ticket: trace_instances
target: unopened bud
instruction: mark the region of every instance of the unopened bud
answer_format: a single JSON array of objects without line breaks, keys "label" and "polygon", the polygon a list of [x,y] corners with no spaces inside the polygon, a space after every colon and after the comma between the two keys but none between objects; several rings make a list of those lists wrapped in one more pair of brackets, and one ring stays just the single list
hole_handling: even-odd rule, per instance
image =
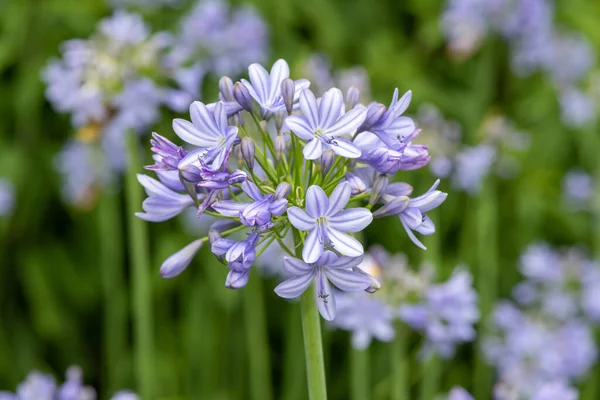
[{"label": "unopened bud", "polygon": [[361,126],[358,130],[360,132],[368,130],[372,128],[381,118],[386,111],[386,107],[382,104],[376,103],[371,103],[367,109],[367,114],[365,120]]},{"label": "unopened bud", "polygon": [[335,153],[330,149],[324,150],[321,156],[321,171],[323,176],[327,175],[333,165],[333,164],[335,160]]},{"label": "unopened bud", "polygon": [[363,180],[356,175],[352,173],[348,172],[349,173],[346,173],[345,177],[351,188],[351,195],[357,195],[363,193],[367,190],[367,187]]},{"label": "unopened bud", "polygon": [[251,137],[242,137],[241,147],[242,156],[247,166],[251,171],[254,167],[255,151],[255,144]]},{"label": "unopened bud", "polygon": [[290,184],[286,182],[281,182],[277,187],[275,193],[275,199],[277,200],[287,198],[287,197],[290,193],[292,188]]},{"label": "unopened bud", "polygon": [[282,111],[275,113],[275,124],[277,132],[280,132],[282,128],[283,124],[285,120],[286,115],[285,111]]},{"label": "unopened bud", "polygon": [[381,173],[377,178],[373,184],[373,189],[372,187],[371,195],[369,201],[369,205],[373,206],[381,197],[385,192],[389,183],[389,179],[387,175]]},{"label": "unopened bud", "polygon": [[184,168],[180,170],[180,177],[189,182],[198,182],[201,180],[200,169],[197,167],[193,165],[189,165]]},{"label": "unopened bud", "polygon": [[243,168],[244,162],[243,154],[241,148],[241,144],[233,147],[233,154],[239,168]]},{"label": "unopened bud", "polygon": [[253,108],[252,98],[248,90],[241,82],[237,82],[233,88],[233,94],[235,99],[245,111],[251,112]]},{"label": "unopened bud", "polygon": [[232,115],[228,118],[228,124],[231,126],[235,126],[239,125],[243,126],[244,124],[243,118],[241,112],[240,114],[239,112]]},{"label": "unopened bud", "polygon": [[354,107],[358,102],[360,95],[360,91],[354,86],[350,86],[346,93],[345,100],[346,111],[353,109]]},{"label": "unopened bud", "polygon": [[282,156],[286,153],[287,149],[287,144],[285,139],[282,135],[278,135],[275,139],[274,147],[275,151],[275,156],[277,161],[281,160]]},{"label": "unopened bud", "polygon": [[402,212],[408,207],[410,200],[407,196],[399,196],[394,198],[385,204],[380,208],[373,213],[373,217],[378,218],[386,217],[387,216],[398,215]]},{"label": "unopened bud", "polygon": [[224,76],[220,78],[218,86],[219,88],[220,94],[224,102],[225,101],[234,101],[234,92],[233,94],[234,86],[232,81],[228,76]]},{"label": "unopened bud", "polygon": [[289,78],[285,78],[281,83],[281,94],[284,101],[285,105],[288,115],[292,115],[293,107],[295,90],[295,86],[294,81]]}]

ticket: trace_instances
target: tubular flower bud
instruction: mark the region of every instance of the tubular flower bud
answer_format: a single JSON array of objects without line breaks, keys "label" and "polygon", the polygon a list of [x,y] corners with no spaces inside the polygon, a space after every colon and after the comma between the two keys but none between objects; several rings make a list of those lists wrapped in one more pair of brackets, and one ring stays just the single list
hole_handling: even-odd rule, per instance
[{"label": "tubular flower bud", "polygon": [[250,94],[248,89],[242,83],[238,82],[233,86],[233,94],[235,99],[242,108],[250,113],[253,109],[252,98]]},{"label": "tubular flower bud", "polygon": [[249,137],[242,138],[241,148],[242,156],[248,168],[252,170],[254,168],[255,150],[255,144],[253,140]]},{"label": "tubular flower bud", "polygon": [[295,91],[295,85],[293,80],[287,78],[282,81],[281,86],[281,92],[288,115],[292,115],[294,101]]}]

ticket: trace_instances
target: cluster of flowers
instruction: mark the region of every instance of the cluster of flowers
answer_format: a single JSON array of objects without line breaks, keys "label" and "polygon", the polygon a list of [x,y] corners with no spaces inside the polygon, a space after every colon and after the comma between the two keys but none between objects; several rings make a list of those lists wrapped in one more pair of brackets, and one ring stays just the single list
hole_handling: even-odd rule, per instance
[{"label": "cluster of flowers", "polygon": [[4,178],[0,178],[0,216],[6,216],[12,214],[15,205],[15,201],[14,199],[15,195],[14,190],[14,186],[10,180]]},{"label": "cluster of flowers", "polygon": [[[577,392],[571,385],[584,376],[596,362],[597,354],[592,328],[600,319],[600,272],[598,265],[588,260],[578,251],[574,249],[561,253],[544,244],[535,244],[527,248],[521,259],[520,269],[526,280],[516,285],[513,290],[514,302],[502,301],[496,307],[493,314],[493,334],[484,341],[487,359],[498,369],[499,380],[496,386],[495,395],[497,399],[531,398],[574,399],[578,397]],[[552,394],[552,397],[542,397],[543,393]]]},{"label": "cluster of flowers", "polygon": [[[69,367],[66,372],[66,381],[59,386],[52,375],[43,373],[36,371],[29,373],[25,381],[18,385],[15,393],[0,391],[0,400],[96,400],[96,391],[92,388],[83,384],[83,371],[78,367]],[[132,392],[128,391],[121,391],[114,395],[110,400],[139,400],[139,397]]]},{"label": "cluster of flowers", "polygon": [[470,55],[484,39],[488,32],[498,33],[510,43],[512,56],[512,67],[517,74],[526,75],[539,71],[546,73],[558,90],[563,122],[568,125],[578,127],[595,119],[597,111],[593,98],[577,87],[593,67],[594,55],[590,43],[580,34],[573,32],[565,32],[555,26],[553,5],[551,0],[493,0],[489,1],[469,0],[449,0],[441,20],[442,28],[449,42],[450,51],[454,54],[462,57]]},{"label": "cluster of flowers", "polygon": [[516,129],[508,118],[498,115],[491,115],[486,118],[480,130],[481,143],[471,146],[461,145],[461,126],[455,122],[446,120],[440,111],[434,105],[424,105],[419,108],[416,118],[419,127],[423,129],[422,140],[432,148],[430,167],[432,174],[440,178],[451,177],[453,185],[456,189],[465,191],[470,194],[477,194],[480,190],[484,179],[492,173],[504,179],[511,179],[519,173],[520,168],[519,155],[529,147],[529,135]]},{"label": "cluster of flowers", "polygon": [[[174,132],[191,147],[186,149],[155,133],[152,140],[155,164],[146,168],[156,171],[159,181],[143,174],[138,179],[149,194],[138,217],[151,221],[164,221],[192,207],[203,213],[219,217],[207,236],[194,241],[166,260],[161,267],[162,277],[173,277],[184,270],[204,242],[210,242],[212,252],[229,267],[225,286],[239,289],[247,284],[251,265],[266,248],[278,245],[289,255],[283,259],[283,269],[289,277],[274,290],[283,298],[299,297],[315,280],[317,301],[322,316],[329,320],[334,319],[336,306],[330,282],[343,291],[374,291],[380,286],[376,279],[357,267],[363,260],[363,246],[351,233],[362,232],[376,217],[397,216],[413,242],[423,248],[413,231],[429,236],[435,232],[435,224],[425,213],[440,205],[448,195],[436,189],[438,182],[425,194],[411,199],[412,187],[406,183],[390,182],[390,176],[401,170],[412,170],[425,166],[429,160],[426,146],[411,143],[419,132],[411,119],[402,115],[411,101],[411,91],[400,98],[395,90],[390,107],[374,102],[366,106],[358,103],[359,90],[352,86],[344,96],[338,88],[328,89],[319,100],[309,88],[310,83],[307,79],[291,80],[288,64],[279,59],[269,72],[259,64],[249,66],[249,79],[234,83],[224,76],[219,83],[221,101],[212,104],[192,103],[190,107],[191,122],[175,118],[173,125]],[[223,237],[242,230],[249,232],[247,238],[237,242]],[[283,240],[291,232],[295,245],[290,249]],[[354,207],[364,201],[367,207]]]},{"label": "cluster of flowers", "polygon": [[73,126],[79,130],[75,144],[69,142],[58,156],[56,164],[65,181],[63,192],[65,198],[72,203],[85,205],[96,188],[105,186],[112,172],[121,172],[125,166],[124,137],[127,131],[143,132],[160,119],[161,106],[165,106],[177,112],[184,112],[191,102],[200,97],[201,85],[206,74],[240,74],[244,65],[265,59],[267,46],[267,29],[261,18],[250,8],[231,9],[224,2],[216,1],[200,2],[181,22],[181,30],[175,34],[164,32],[153,33],[140,15],[119,10],[99,23],[97,31],[87,40],[74,39],[63,43],[61,49],[62,58],[50,62],[42,75],[47,85],[46,97],[59,112],[70,114]]},{"label": "cluster of flowers", "polygon": [[422,354],[435,353],[445,358],[452,356],[457,344],[472,341],[476,335],[474,324],[478,321],[477,296],[472,286],[472,279],[468,271],[459,267],[445,283],[433,284],[433,268],[425,264],[418,273],[411,270],[404,255],[398,254],[391,256],[380,247],[374,247],[369,250],[359,268],[377,279],[384,286],[374,296],[363,292],[336,294],[338,306],[337,317],[332,323],[339,328],[353,332],[352,345],[359,349],[367,348],[373,338],[382,341],[390,341],[394,336],[394,321],[399,319],[426,336]]}]

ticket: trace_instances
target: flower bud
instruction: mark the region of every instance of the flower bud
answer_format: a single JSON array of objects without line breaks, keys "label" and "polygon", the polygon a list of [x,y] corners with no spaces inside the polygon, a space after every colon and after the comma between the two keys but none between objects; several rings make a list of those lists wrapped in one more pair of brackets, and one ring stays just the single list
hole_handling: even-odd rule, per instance
[{"label": "flower bud", "polygon": [[295,90],[295,86],[294,81],[289,78],[285,78],[281,83],[281,94],[284,101],[285,105],[288,115],[292,115],[293,107]]},{"label": "flower bud", "polygon": [[232,115],[228,118],[228,124],[231,126],[235,126],[239,125],[244,126],[244,122],[242,114],[239,112]]},{"label": "flower bud", "polygon": [[275,124],[277,132],[280,132],[282,128],[283,124],[285,120],[286,115],[285,111],[282,111],[275,113]]},{"label": "flower bud", "polygon": [[[218,230],[212,229],[212,226],[208,233],[208,238],[211,248],[213,244],[222,238]],[[220,262],[224,263],[225,261],[225,254],[217,256],[215,256]]]},{"label": "flower bud", "polygon": [[287,144],[285,139],[282,135],[278,135],[275,139],[274,147],[275,151],[275,156],[277,161],[281,160],[282,156],[287,152]]},{"label": "flower bud", "polygon": [[189,165],[184,168],[180,170],[180,177],[189,182],[198,182],[202,179],[200,174],[201,172],[199,168],[193,165]]},{"label": "flower bud", "polygon": [[242,154],[241,144],[233,147],[233,155],[237,164],[239,168],[243,168],[244,163],[243,152]]},{"label": "flower bud", "polygon": [[367,190],[367,187],[363,180],[354,174],[349,172],[347,173],[346,173],[345,177],[351,188],[351,195],[357,195],[363,193]]},{"label": "flower bud", "polygon": [[366,131],[370,129],[379,121],[386,111],[386,107],[382,104],[378,103],[373,103],[368,106],[367,110],[367,114],[365,120],[361,126],[358,130],[358,132]]},{"label": "flower bud", "polygon": [[235,99],[245,111],[251,112],[253,108],[252,98],[248,90],[241,82],[237,82],[233,88],[233,94]]},{"label": "flower bud", "polygon": [[350,86],[346,93],[345,100],[346,111],[353,109],[354,107],[358,102],[360,94],[360,91],[354,86]]},{"label": "flower bud", "polygon": [[277,200],[287,198],[287,197],[290,193],[292,188],[290,184],[286,182],[281,182],[277,187],[275,193],[275,199]]},{"label": "flower bud", "polygon": [[251,170],[254,168],[255,150],[255,144],[253,140],[249,137],[242,138],[241,147],[242,156],[248,168]]},{"label": "flower bud", "polygon": [[234,88],[233,83],[231,79],[226,76],[224,76],[220,78],[218,85],[221,97],[222,97],[223,101],[234,101],[233,86]]},{"label": "flower bud", "polygon": [[204,243],[203,239],[199,239],[194,241],[183,248],[166,259],[161,266],[160,273],[163,278],[172,278],[178,275],[185,270]]},{"label": "flower bud", "polygon": [[330,170],[335,160],[335,153],[330,149],[324,150],[321,156],[321,171],[323,176],[327,175],[327,174]]},{"label": "flower bud", "polygon": [[377,178],[373,184],[373,189],[372,187],[371,195],[369,201],[369,205],[372,206],[376,203],[385,192],[389,183],[389,179],[387,175],[381,173]]},{"label": "flower bud", "polygon": [[387,216],[398,215],[402,212],[408,207],[410,200],[407,196],[399,196],[394,198],[388,202],[383,206],[374,212],[373,213],[373,217],[378,218],[386,217]]}]

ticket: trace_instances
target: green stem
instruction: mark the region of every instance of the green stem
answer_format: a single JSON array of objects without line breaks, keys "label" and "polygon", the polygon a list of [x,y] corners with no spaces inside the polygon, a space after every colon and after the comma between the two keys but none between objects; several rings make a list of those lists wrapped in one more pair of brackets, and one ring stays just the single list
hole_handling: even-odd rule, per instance
[{"label": "green stem", "polygon": [[441,372],[441,362],[436,354],[430,354],[423,364],[423,371],[421,383],[421,400],[433,400],[439,391]]},{"label": "green stem", "polygon": [[475,212],[476,220],[476,234],[477,242],[474,247],[476,251],[476,266],[475,287],[479,296],[481,316],[478,326],[478,338],[475,351],[475,367],[473,377],[474,397],[480,399],[487,398],[492,389],[493,379],[493,372],[484,359],[482,340],[486,335],[486,323],[493,309],[497,294],[498,271],[497,264],[498,251],[497,246],[497,221],[496,214],[497,208],[494,181],[486,181],[478,199]]},{"label": "green stem", "polygon": [[256,274],[249,281],[244,290],[244,309],[248,355],[250,380],[250,399],[257,400],[271,400],[273,397],[271,375],[271,367],[269,345],[267,323],[265,313],[265,304],[263,292],[262,278]]},{"label": "green stem", "polygon": [[[314,284],[301,295],[301,316],[307,374],[309,399],[312,400],[327,400],[325,372],[319,312],[317,306],[315,289]],[[294,228],[294,242],[296,246],[296,254],[301,259],[302,247],[297,245],[302,242],[298,231]]]},{"label": "green stem", "polygon": [[134,368],[136,372],[140,396],[144,399],[154,399],[154,392],[153,388],[155,378],[153,368],[155,361],[153,354],[153,321],[151,297],[151,282],[149,272],[150,264],[147,226],[145,222],[137,218],[134,214],[141,206],[143,199],[142,188],[137,180],[137,172],[141,170],[141,164],[137,137],[134,132],[127,132],[128,166],[125,184],[126,204],[129,240],[129,251],[132,277],[133,323],[135,350]]},{"label": "green stem", "polygon": [[350,364],[351,372],[350,376],[351,396],[351,400],[367,400],[371,399],[370,381],[369,356],[369,352],[368,348],[364,349],[357,349],[350,345]]},{"label": "green stem", "polygon": [[103,343],[105,358],[103,374],[105,376],[104,387],[105,392],[112,393],[124,385],[123,373],[117,366],[122,365],[121,361],[126,349],[127,335],[126,291],[124,285],[123,262],[123,253],[121,223],[120,197],[110,193],[105,193],[100,199],[97,208],[97,224],[99,232],[99,252],[98,256],[102,280],[104,303]]},{"label": "green stem", "polygon": [[283,383],[282,388],[283,392],[281,398],[284,400],[301,400],[306,399],[306,386],[304,383],[305,371],[305,367],[302,361],[303,355],[300,316],[300,309],[294,304],[290,304],[287,314],[286,335],[286,339],[284,357]]},{"label": "green stem", "polygon": [[393,400],[404,400],[409,399],[408,380],[408,355],[406,341],[407,343],[409,331],[406,326],[402,324],[397,324],[396,329],[396,336],[391,344],[391,364],[393,377],[392,381],[391,398]]}]

